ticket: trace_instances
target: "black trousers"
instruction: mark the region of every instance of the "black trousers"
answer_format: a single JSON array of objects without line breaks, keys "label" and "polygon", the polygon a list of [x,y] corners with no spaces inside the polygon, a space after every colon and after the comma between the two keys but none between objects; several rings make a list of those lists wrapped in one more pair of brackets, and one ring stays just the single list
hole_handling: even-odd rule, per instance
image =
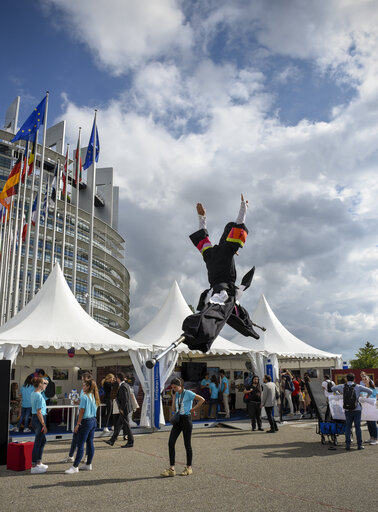
[{"label": "black trousers", "polygon": [[110,440],[114,443],[116,441],[122,427],[125,436],[126,434],[128,443],[133,443],[134,441],[133,435],[129,424],[128,418],[127,416],[120,413],[116,422],[113,433]]},{"label": "black trousers", "polygon": [[105,398],[104,401],[105,405],[104,418],[105,427],[112,426],[113,422],[112,413],[113,406],[112,401],[110,398]]},{"label": "black trousers", "polygon": [[247,405],[247,412],[251,420],[252,428],[256,428],[256,421],[259,429],[262,427],[261,414],[261,403],[257,402],[248,402]]},{"label": "black trousers", "polygon": [[185,451],[186,449],[187,462],[187,466],[192,466],[192,449],[191,444],[192,424],[191,415],[180,415],[180,423],[173,425],[171,430],[168,444],[169,450],[170,465],[174,467],[175,461],[175,445],[178,438],[181,432],[183,432]]},{"label": "black trousers", "polygon": [[292,394],[292,399],[294,411],[294,413],[299,411],[299,396],[298,394],[294,396]]},{"label": "black trousers", "polygon": [[271,430],[276,431],[278,431],[278,429],[276,421],[274,420],[273,413],[273,407],[265,407],[265,412],[266,410],[268,420],[270,425]]}]

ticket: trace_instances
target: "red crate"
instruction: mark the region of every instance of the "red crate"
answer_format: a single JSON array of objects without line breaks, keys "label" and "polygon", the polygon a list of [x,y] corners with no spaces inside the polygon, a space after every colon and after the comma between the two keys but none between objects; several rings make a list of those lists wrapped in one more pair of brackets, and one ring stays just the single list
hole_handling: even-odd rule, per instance
[{"label": "red crate", "polygon": [[30,469],[32,464],[32,454],[34,442],[26,442],[22,443],[9,443],[7,453],[7,469],[15,471],[22,471]]}]

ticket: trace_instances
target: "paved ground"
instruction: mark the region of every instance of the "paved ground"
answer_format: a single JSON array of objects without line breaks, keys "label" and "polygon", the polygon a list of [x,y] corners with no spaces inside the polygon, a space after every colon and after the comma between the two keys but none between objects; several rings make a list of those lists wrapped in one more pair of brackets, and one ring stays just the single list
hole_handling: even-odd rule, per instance
[{"label": "paved ground", "polygon": [[[193,434],[194,474],[188,477],[160,478],[159,474],[167,465],[167,444],[169,432],[136,436],[134,449],[120,449],[121,441],[111,448],[100,439],[95,440],[96,450],[92,472],[81,472],[75,475],[66,475],[62,472],[70,465],[58,463],[60,459],[68,453],[69,442],[47,443],[44,460],[50,467],[45,475],[32,475],[28,472],[15,473],[0,466],[0,511],[19,512],[34,510],[54,512],[67,510],[93,512],[125,509],[135,512],[169,511],[213,512],[217,509],[224,511],[266,512],[304,510],[308,512],[358,511],[375,509],[376,497],[375,476],[378,446],[367,446],[364,451],[357,451],[354,444],[350,453],[344,450],[343,436],[336,452],[321,444],[313,422],[296,422],[283,425],[277,435],[226,428],[196,429]],[[177,469],[181,469],[185,460],[183,442],[181,437],[177,443]],[[246,424],[238,426],[247,429]]]}]

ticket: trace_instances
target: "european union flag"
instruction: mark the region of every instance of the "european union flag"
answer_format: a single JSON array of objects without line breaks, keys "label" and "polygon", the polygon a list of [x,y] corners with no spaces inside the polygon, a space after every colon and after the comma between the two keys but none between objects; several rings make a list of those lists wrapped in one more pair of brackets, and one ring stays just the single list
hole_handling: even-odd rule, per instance
[{"label": "european union flag", "polygon": [[[94,135],[94,131],[95,123],[94,121],[93,125],[90,139],[87,150],[86,157],[83,167],[83,171],[90,167],[93,163],[93,157]],[[98,161],[99,153],[100,149],[98,133],[97,129],[97,125],[96,127],[96,164]]]},{"label": "european union flag", "polygon": [[35,134],[39,128],[42,123],[43,125],[45,118],[46,107],[47,95],[44,98],[24,123],[15,136],[11,142],[14,142],[18,140],[30,140]]}]

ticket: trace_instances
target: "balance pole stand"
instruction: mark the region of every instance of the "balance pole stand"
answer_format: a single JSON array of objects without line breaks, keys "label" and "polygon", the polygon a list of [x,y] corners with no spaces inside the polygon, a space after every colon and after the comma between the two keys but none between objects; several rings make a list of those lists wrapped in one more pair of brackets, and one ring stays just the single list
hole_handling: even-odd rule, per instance
[{"label": "balance pole stand", "polygon": [[11,360],[0,360],[0,387],[1,391],[0,396],[0,465],[6,465],[7,461],[8,438],[9,434],[9,425],[10,403],[10,389],[11,367]]}]

